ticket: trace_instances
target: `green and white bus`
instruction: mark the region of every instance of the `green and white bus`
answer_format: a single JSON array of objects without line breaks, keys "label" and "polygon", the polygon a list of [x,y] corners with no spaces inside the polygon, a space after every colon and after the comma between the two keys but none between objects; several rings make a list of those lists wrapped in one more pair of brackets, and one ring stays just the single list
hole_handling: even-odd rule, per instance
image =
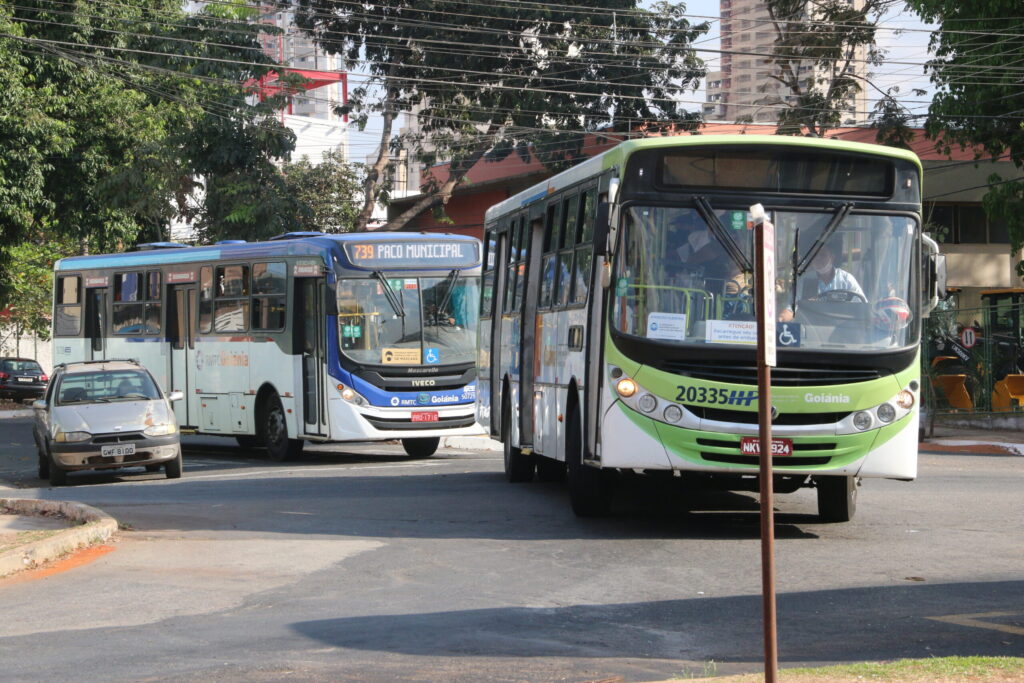
[{"label": "green and white bus", "polygon": [[749,207],[761,203],[775,227],[778,366],[772,372],[773,458],[776,492],[816,487],[820,517],[829,521],[847,521],[854,515],[859,479],[874,477],[908,480],[916,478],[920,392],[919,365],[920,321],[935,303],[940,259],[937,246],[921,229],[921,165],[915,154],[894,148],[829,140],[775,136],[678,136],[625,142],[487,210],[478,362],[477,418],[504,446],[505,471],[510,482],[567,477],[573,510],[582,516],[607,512],[615,474],[673,475],[694,486],[753,491],[758,489],[756,330],[753,302],[753,230]]}]

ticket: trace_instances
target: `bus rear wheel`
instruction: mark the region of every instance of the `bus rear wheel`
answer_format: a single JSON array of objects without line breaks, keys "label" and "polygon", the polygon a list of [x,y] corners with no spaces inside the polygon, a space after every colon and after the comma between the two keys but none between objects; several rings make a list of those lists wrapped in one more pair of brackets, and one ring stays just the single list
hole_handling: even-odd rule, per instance
[{"label": "bus rear wheel", "polygon": [[501,425],[502,433],[504,468],[507,480],[511,483],[527,483],[533,480],[535,465],[533,457],[523,453],[521,449],[512,445],[511,432],[511,407],[506,403],[503,412],[503,416]]},{"label": "bus rear wheel", "polygon": [[853,476],[821,476],[815,478],[819,518],[824,522],[835,523],[848,522],[853,518],[856,510],[857,492],[857,478]]},{"label": "bus rear wheel", "polygon": [[423,458],[432,456],[436,451],[439,445],[440,437],[424,437],[422,438],[406,438],[401,440],[404,449],[409,456],[415,458]]},{"label": "bus rear wheel", "polygon": [[275,394],[271,394],[265,399],[262,414],[260,435],[268,454],[269,459],[280,462],[294,459],[300,455],[304,444],[302,440],[288,438],[287,425],[284,410],[279,397]]},{"label": "bus rear wheel", "polygon": [[599,468],[591,467],[583,463],[584,443],[581,418],[578,407],[573,407],[569,413],[566,430],[566,446],[567,476],[570,500],[573,511],[577,516],[584,517],[602,516],[608,513],[611,505],[612,491],[608,474]]}]

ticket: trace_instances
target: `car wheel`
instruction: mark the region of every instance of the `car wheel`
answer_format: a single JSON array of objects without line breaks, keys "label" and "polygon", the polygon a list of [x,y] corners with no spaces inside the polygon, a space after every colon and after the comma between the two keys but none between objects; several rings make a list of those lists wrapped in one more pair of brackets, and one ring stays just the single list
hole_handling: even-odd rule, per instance
[{"label": "car wheel", "polygon": [[817,489],[817,498],[819,517],[823,522],[834,523],[848,522],[853,518],[856,510],[857,494],[857,478],[853,476],[822,476],[814,478]]},{"label": "car wheel", "polygon": [[67,472],[59,468],[56,464],[51,461],[49,465],[49,473],[48,471],[50,485],[54,487],[65,486],[67,483]]},{"label": "car wheel", "polygon": [[294,459],[300,455],[304,444],[302,440],[288,438],[287,426],[284,410],[279,397],[275,394],[271,394],[264,402],[264,408],[261,412],[262,416],[261,435],[263,444],[267,450],[269,458],[274,461],[285,461]]},{"label": "car wheel", "polygon": [[436,451],[439,445],[440,437],[425,437],[423,438],[407,438],[401,440],[404,449],[409,456],[415,458],[423,458],[432,456]]},{"label": "car wheel", "polygon": [[173,460],[169,461],[164,464],[166,478],[171,479],[176,479],[181,478],[183,469],[183,457],[180,445],[176,456]]},{"label": "car wheel", "polygon": [[37,448],[38,466],[38,475],[40,479],[48,480],[50,473],[50,463],[49,458],[41,448]]}]

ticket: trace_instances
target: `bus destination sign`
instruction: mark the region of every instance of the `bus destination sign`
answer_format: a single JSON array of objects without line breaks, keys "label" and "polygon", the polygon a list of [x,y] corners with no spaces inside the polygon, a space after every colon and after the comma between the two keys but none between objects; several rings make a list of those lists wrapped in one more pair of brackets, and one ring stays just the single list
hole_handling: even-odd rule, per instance
[{"label": "bus destination sign", "polygon": [[378,269],[387,268],[467,268],[475,266],[479,260],[478,247],[475,242],[465,241],[401,241],[350,242],[344,245],[350,261],[357,267]]}]

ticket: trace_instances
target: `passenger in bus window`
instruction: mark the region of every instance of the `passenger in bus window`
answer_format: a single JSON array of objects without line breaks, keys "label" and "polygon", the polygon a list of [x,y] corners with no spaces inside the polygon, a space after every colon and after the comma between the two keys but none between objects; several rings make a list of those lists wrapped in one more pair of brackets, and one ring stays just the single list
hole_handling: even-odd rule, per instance
[{"label": "passenger in bus window", "polygon": [[705,289],[709,287],[719,290],[728,276],[727,265],[729,258],[723,248],[697,212],[690,210],[685,210],[672,221],[672,233],[668,241],[670,258],[666,259],[666,264],[669,268],[669,284],[682,287]]},{"label": "passenger in bus window", "polygon": [[[800,279],[798,290],[801,299],[819,299],[827,296],[829,292],[842,292],[846,294],[847,300],[865,302],[867,301],[861,286],[852,274],[836,265],[837,258],[841,253],[836,243],[825,243],[812,260],[809,268]],[[779,322],[787,322],[793,320],[794,312],[788,304],[778,315]]]}]

